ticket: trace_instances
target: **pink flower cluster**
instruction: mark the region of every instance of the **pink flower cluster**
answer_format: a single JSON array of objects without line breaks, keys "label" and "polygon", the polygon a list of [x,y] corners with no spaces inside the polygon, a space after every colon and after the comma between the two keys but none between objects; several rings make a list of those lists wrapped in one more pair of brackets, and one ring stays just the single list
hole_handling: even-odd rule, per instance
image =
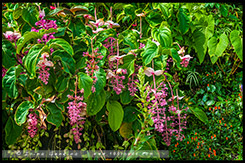
[{"label": "pink flower cluster", "polygon": [[37,119],[38,117],[36,113],[30,113],[28,116],[28,121],[27,119],[28,125],[28,132],[31,138],[32,138],[36,135],[37,131],[37,126],[38,122]]},{"label": "pink flower cluster", "polygon": [[[37,32],[42,29],[46,29],[47,30],[51,28],[57,29],[56,21],[43,19],[45,15],[44,9],[43,11],[40,11],[39,13],[39,17],[42,19],[35,23],[36,27],[37,25],[39,29],[37,29],[33,27],[32,27],[31,31]],[[43,43],[41,42],[47,43],[50,39],[54,39],[55,38],[54,36],[55,32],[51,32],[53,33],[44,34],[42,38],[37,40],[38,42],[39,43]]]},{"label": "pink flower cluster", "polygon": [[[154,122],[155,130],[161,133],[162,133],[163,141],[169,146],[171,143],[171,138],[173,134],[173,132],[175,132],[179,135],[175,139],[182,141],[182,140],[184,136],[181,132],[184,128],[185,130],[186,121],[181,120],[186,118],[186,113],[182,118],[180,113],[184,110],[188,110],[188,106],[186,109],[179,110],[179,103],[178,99],[182,99],[176,96],[173,96],[172,89],[170,85],[169,85],[171,90],[172,96],[170,100],[166,100],[168,95],[167,91],[168,89],[164,83],[165,82],[162,82],[157,86],[156,87],[155,76],[160,74],[160,70],[154,71],[149,71],[153,68],[148,68],[146,72],[146,76],[151,76],[149,72],[151,72],[151,73],[153,77],[154,86],[148,86],[147,89],[151,91],[148,92],[147,101],[151,103],[148,105],[149,113],[151,114],[153,122]],[[177,97],[177,101],[178,106],[177,109],[174,105],[174,101],[173,100]],[[172,101],[172,105],[168,106],[168,101],[171,101]],[[149,101],[152,96],[156,97],[153,100]],[[183,109],[184,105],[182,105]],[[169,108],[167,111],[167,107]],[[178,129],[175,128],[178,127]]]},{"label": "pink flower cluster", "polygon": [[103,59],[104,56],[100,54],[102,53],[98,53],[98,47],[96,50],[91,53],[93,54],[89,54],[89,52],[83,52],[83,56],[86,57],[87,57],[90,59],[86,61],[87,65],[86,69],[85,67],[86,72],[93,80],[92,92],[94,93],[95,91],[94,83],[95,84],[97,80],[97,78],[94,74],[99,68],[99,66],[97,65],[99,62],[100,61],[95,59],[101,59],[99,60]]},{"label": "pink flower cluster", "polygon": [[[68,115],[70,120],[70,124],[72,127],[71,132],[74,136],[74,139],[77,144],[80,142],[81,142],[80,136],[82,135],[81,131],[83,130],[83,126],[81,126],[85,123],[84,119],[86,119],[81,115],[83,110],[86,109],[87,104],[85,102],[81,102],[83,101],[83,96],[77,96],[75,93],[75,97],[68,95],[68,98],[74,101],[69,102],[68,104],[69,106],[67,107],[68,111]],[[83,89],[79,92],[83,93]]]},{"label": "pink flower cluster", "polygon": [[2,78],[6,75],[7,69],[2,66]]},{"label": "pink flower cluster", "polygon": [[116,69],[118,70],[113,70],[114,75],[111,78],[110,82],[112,85],[113,89],[116,93],[117,94],[119,95],[125,87],[123,84],[123,80],[125,79],[125,76],[123,75],[127,74],[127,70],[125,69]]},{"label": "pink flower cluster", "polygon": [[17,32],[7,31],[4,33],[3,34],[7,40],[9,40],[11,42],[16,42],[21,36],[21,34]]},{"label": "pink flower cluster", "polygon": [[107,48],[108,48],[109,52],[108,56],[107,57],[110,70],[111,68],[112,70],[115,65],[114,64],[115,62],[110,61],[109,58],[114,55],[116,55],[116,50],[115,52],[114,48],[116,45],[116,39],[112,37],[109,37],[103,41],[106,43],[102,45]]},{"label": "pink flower cluster", "polygon": [[52,67],[54,66],[52,62],[47,60],[47,57],[49,57],[49,54],[47,53],[43,53],[41,57],[41,60],[38,62],[37,67],[39,67],[38,71],[39,75],[38,79],[39,77],[44,83],[45,84],[47,85],[48,84],[48,80],[50,75],[48,71],[51,69],[46,67]]},{"label": "pink flower cluster", "polygon": [[128,85],[128,90],[130,91],[130,95],[133,96],[134,96],[137,91],[138,91],[137,86],[135,82],[139,82],[139,80],[134,77],[137,77],[137,72],[140,67],[141,66],[135,65],[135,72],[129,77],[127,85]]}]

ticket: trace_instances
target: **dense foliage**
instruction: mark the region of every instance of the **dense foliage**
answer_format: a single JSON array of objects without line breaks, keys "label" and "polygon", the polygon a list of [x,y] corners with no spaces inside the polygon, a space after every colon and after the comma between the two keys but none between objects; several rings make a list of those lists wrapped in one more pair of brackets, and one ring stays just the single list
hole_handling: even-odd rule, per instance
[{"label": "dense foliage", "polygon": [[[136,158],[129,156],[113,158],[115,160],[151,159],[160,160],[192,160],[196,159],[205,160],[243,160],[243,105],[242,101],[243,95],[242,83],[243,79],[243,6],[239,4],[215,3],[41,3],[3,3],[2,8],[2,145],[2,150],[65,150],[126,150],[130,153],[141,150],[169,150],[169,158],[154,157],[144,158],[140,156]],[[104,160],[109,158],[99,157],[83,156],[84,160],[91,159]],[[13,158],[26,160],[39,158]],[[73,159],[70,155],[64,159]]]}]

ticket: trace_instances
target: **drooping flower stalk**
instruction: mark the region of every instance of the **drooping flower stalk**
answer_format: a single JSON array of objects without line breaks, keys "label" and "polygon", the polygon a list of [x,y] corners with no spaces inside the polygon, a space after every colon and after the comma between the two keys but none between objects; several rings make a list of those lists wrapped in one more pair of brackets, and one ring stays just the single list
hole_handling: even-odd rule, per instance
[{"label": "drooping flower stalk", "polygon": [[100,61],[96,59],[103,59],[104,56],[100,55],[102,53],[98,53],[98,48],[95,50],[93,50],[93,39],[91,39],[91,45],[92,53],[90,56],[89,52],[83,52],[83,56],[86,57],[88,57],[89,60],[86,61],[87,65],[86,69],[85,67],[86,72],[93,80],[93,82],[92,89],[91,89],[94,94],[95,90],[94,84],[96,83],[97,79],[96,75],[95,77],[95,72],[99,70],[99,66],[97,65],[99,62]]},{"label": "drooping flower stalk", "polygon": [[[74,101],[69,102],[68,104],[69,106],[67,107],[68,111],[68,116],[70,120],[70,124],[72,127],[71,131],[70,129],[70,134],[74,136],[74,139],[76,143],[77,144],[81,142],[80,136],[82,135],[81,131],[83,130],[83,125],[85,122],[85,117],[83,117],[83,113],[86,109],[87,104],[84,102],[83,101],[83,95],[79,96],[76,94],[78,94],[77,87],[78,83],[77,81],[77,77],[76,75],[75,90],[76,91],[71,90],[74,92],[75,96],[68,95],[68,98]],[[79,92],[83,94],[84,90],[83,89]]]},{"label": "drooping flower stalk", "polygon": [[48,61],[49,54],[46,52],[42,54],[40,58],[40,60],[37,65],[38,69],[39,68],[37,72],[38,74],[39,72],[39,77],[37,78],[40,78],[44,83],[45,84],[47,85],[48,84],[48,80],[50,75],[48,71],[51,69],[47,67],[53,67],[54,65],[52,61]]},{"label": "drooping flower stalk", "polygon": [[28,116],[28,121],[27,119],[28,125],[28,132],[31,138],[32,138],[36,135],[38,127],[37,129],[38,122],[37,119],[38,117],[36,113],[30,113]]}]

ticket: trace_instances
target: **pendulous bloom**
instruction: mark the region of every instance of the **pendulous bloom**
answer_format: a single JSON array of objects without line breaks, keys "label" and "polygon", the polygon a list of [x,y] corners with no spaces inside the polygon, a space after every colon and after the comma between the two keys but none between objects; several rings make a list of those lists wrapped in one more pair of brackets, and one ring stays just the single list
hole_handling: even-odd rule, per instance
[{"label": "pendulous bloom", "polygon": [[32,138],[36,135],[37,131],[37,126],[38,122],[37,119],[38,117],[36,113],[30,113],[28,116],[28,121],[27,119],[28,125],[28,132],[31,138]]}]

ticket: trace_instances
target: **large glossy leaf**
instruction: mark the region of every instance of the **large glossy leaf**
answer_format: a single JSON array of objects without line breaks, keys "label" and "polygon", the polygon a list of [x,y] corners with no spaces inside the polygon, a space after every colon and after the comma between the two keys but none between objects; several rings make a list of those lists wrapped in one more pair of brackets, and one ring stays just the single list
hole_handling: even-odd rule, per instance
[{"label": "large glossy leaf", "polygon": [[128,122],[129,123],[135,121],[137,118],[137,114],[138,112],[136,107],[132,106],[128,106],[124,108],[124,113],[123,122]]},{"label": "large glossy leaf", "polygon": [[128,75],[129,76],[130,76],[134,73],[135,69],[134,63],[135,65],[135,60],[136,60],[134,55],[133,54],[129,54],[123,57],[123,63],[120,67],[124,69],[127,69]]},{"label": "large glossy leaf", "polygon": [[73,38],[78,37],[82,34],[86,32],[85,30],[85,26],[83,22],[82,22],[80,18],[72,18],[70,21],[69,26],[68,24],[68,28],[72,31]]},{"label": "large glossy leaf", "polygon": [[57,38],[53,39],[50,39],[47,43],[47,44],[49,47],[50,48],[58,49],[62,49],[66,51],[66,52],[72,56],[74,55],[74,52],[72,47],[68,42],[61,38]]},{"label": "large glossy leaf", "polygon": [[59,92],[63,92],[68,86],[69,81],[68,83],[69,78],[65,77],[65,75],[60,76],[59,78],[57,78],[55,86],[55,89]]},{"label": "large glossy leaf", "polygon": [[34,27],[36,22],[38,21],[37,16],[38,18],[39,13],[36,8],[35,6],[30,6],[22,10],[22,16],[24,20],[32,26]]},{"label": "large glossy leaf", "polygon": [[124,44],[129,45],[131,49],[135,49],[138,48],[137,45],[138,44],[137,41],[137,35],[131,30],[126,30],[122,32],[119,36],[119,40],[121,40],[121,37],[124,42]]},{"label": "large glossy leaf", "polygon": [[15,65],[16,64],[16,60],[14,58],[14,54],[15,50],[13,44],[10,42],[6,40],[2,40],[2,65],[7,69]]},{"label": "large glossy leaf", "polygon": [[42,44],[37,44],[35,45],[31,48],[26,56],[25,55],[24,61],[24,65],[27,70],[30,74],[30,78],[33,79],[35,76],[36,78],[36,70],[37,60],[38,58],[41,54],[46,47],[47,49],[47,46],[45,46]]},{"label": "large glossy leaf", "polygon": [[17,45],[17,53],[18,55],[25,44],[26,43],[31,40],[34,39],[38,39],[39,37],[39,33],[37,32],[29,32],[29,31],[25,33],[22,37],[24,38],[22,42]]},{"label": "large glossy leaf", "polygon": [[236,30],[233,30],[230,34],[230,40],[232,45],[234,49],[234,50],[241,61],[243,61],[243,53],[242,55],[243,49],[242,38],[238,35],[240,35],[240,32]]},{"label": "large glossy leaf", "polygon": [[91,94],[91,90],[93,83],[93,81],[91,77],[86,74],[82,72],[79,72],[78,75],[78,88],[81,89],[79,90],[84,89],[84,98],[87,99],[87,97]]},{"label": "large glossy leaf", "polygon": [[108,111],[109,111],[108,120],[110,128],[114,131],[117,131],[120,127],[124,116],[124,112],[120,103],[116,101],[108,101],[106,106]]},{"label": "large glossy leaf", "polygon": [[70,74],[74,74],[75,72],[75,61],[72,56],[69,56],[71,55],[66,52],[68,51],[62,50],[57,50],[53,52],[52,55],[55,60],[57,59],[61,60],[61,62],[64,68],[64,71]]},{"label": "large glossy leaf", "polygon": [[5,127],[5,134],[6,132],[5,138],[6,144],[10,145],[14,144],[19,136],[21,135],[23,126],[20,126],[16,125],[16,124],[13,119],[12,117],[9,117]]},{"label": "large glossy leaf", "polygon": [[149,11],[151,12],[146,16],[146,20],[150,25],[150,26],[154,27],[158,25],[163,21],[162,16],[160,12],[153,11]]},{"label": "large glossy leaf", "polygon": [[103,90],[101,90],[99,95],[97,95],[94,93],[89,96],[87,102],[87,111],[88,115],[92,116],[93,115],[97,114],[103,107],[105,103],[106,97],[106,92]]},{"label": "large glossy leaf", "polygon": [[47,106],[47,107],[49,111],[49,113],[47,117],[47,122],[48,122],[56,126],[57,127],[59,127],[61,125],[63,118],[62,110],[55,104],[53,103],[49,103]]},{"label": "large glossy leaf", "polygon": [[129,104],[132,100],[132,99],[135,97],[130,95],[130,91],[128,90],[126,90],[124,91],[120,94],[120,100],[122,104]]},{"label": "large glossy leaf", "polygon": [[162,47],[170,47],[172,44],[172,39],[171,32],[169,28],[165,26],[163,26],[159,28],[153,28],[151,34],[154,39],[159,42]]},{"label": "large glossy leaf", "polygon": [[228,14],[228,10],[224,4],[221,4],[220,13],[221,11],[222,16],[226,17]]},{"label": "large glossy leaf", "polygon": [[25,101],[21,103],[18,107],[15,113],[14,117],[16,124],[20,126],[25,123],[26,119],[27,114],[28,116],[29,110],[29,109],[33,109],[33,103],[32,103],[29,101]]},{"label": "large glossy leaf", "polygon": [[205,33],[200,30],[195,30],[195,32],[193,34],[194,43],[193,45],[200,63],[202,63],[204,60],[207,48],[206,38],[205,37]]},{"label": "large glossy leaf", "polygon": [[99,95],[102,89],[103,91],[106,84],[106,74],[104,70],[105,69],[100,68],[98,72],[97,70],[95,73],[96,78],[97,76],[97,80],[94,86],[95,86],[95,94],[98,95]]},{"label": "large glossy leaf", "polygon": [[145,47],[144,46],[145,51],[142,53],[143,61],[144,64],[147,65],[151,63],[152,59],[158,55],[158,47],[155,43],[150,40],[148,40]]},{"label": "large glossy leaf", "polygon": [[206,123],[208,123],[208,117],[207,117],[205,112],[201,111],[203,110],[199,108],[192,108],[190,107],[191,110],[195,116],[203,122]]},{"label": "large glossy leaf", "polygon": [[169,18],[171,16],[170,9],[170,3],[158,3],[158,7],[162,13],[165,17],[165,18]]},{"label": "large glossy leaf", "polygon": [[179,10],[177,14],[177,16],[179,23],[179,29],[182,34],[185,34],[189,29],[190,17],[186,14],[188,14],[188,10],[183,8],[179,8]]},{"label": "large glossy leaf", "polygon": [[217,60],[218,58],[222,56],[223,53],[228,45],[229,42],[227,37],[225,33],[223,33],[219,38],[219,42],[217,42],[217,38],[213,37],[208,41],[209,53],[211,60],[212,64],[214,64]]},{"label": "large glossy leaf", "polygon": [[18,92],[16,84],[17,77],[20,73],[20,69],[21,70],[19,66],[14,66],[16,67],[12,67],[9,69],[8,70],[2,80],[2,86],[6,91],[9,97],[13,98],[17,98],[18,94]]},{"label": "large glossy leaf", "polygon": [[119,130],[120,135],[124,138],[129,138],[129,137],[132,133],[132,123],[122,123],[122,124]]}]

